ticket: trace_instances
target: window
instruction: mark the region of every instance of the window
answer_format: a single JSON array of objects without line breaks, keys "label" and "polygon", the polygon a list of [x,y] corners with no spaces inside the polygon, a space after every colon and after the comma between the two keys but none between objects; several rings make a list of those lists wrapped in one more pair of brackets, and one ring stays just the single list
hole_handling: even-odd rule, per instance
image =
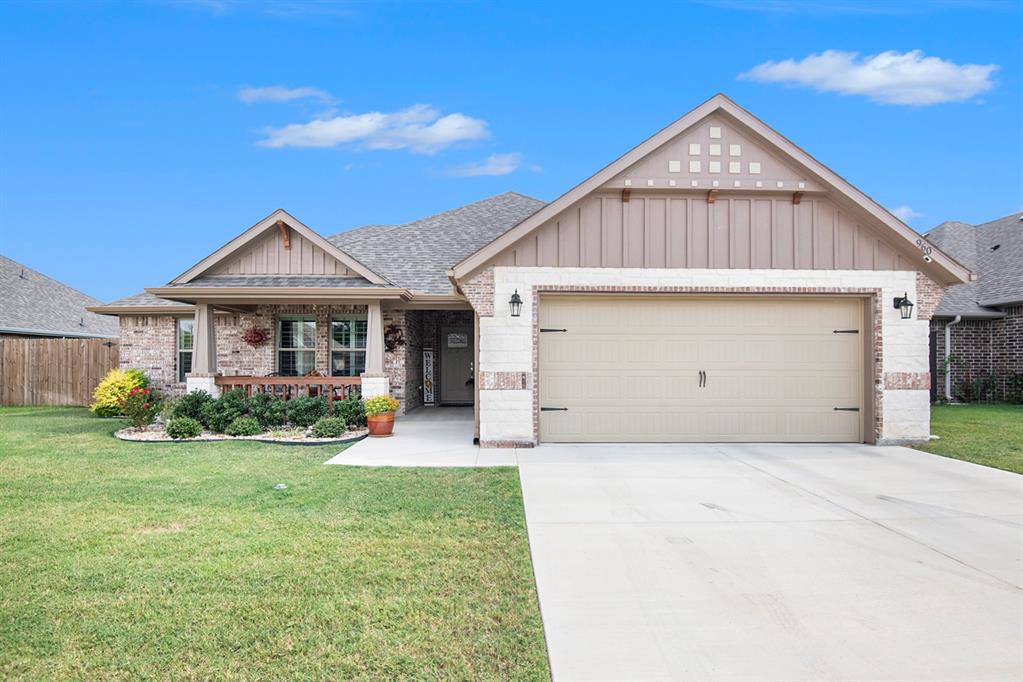
[{"label": "window", "polygon": [[194,342],[194,319],[186,318],[179,318],[177,322],[177,359],[178,383],[185,383],[187,374],[192,370],[192,361]]},{"label": "window", "polygon": [[336,376],[358,376],[365,371],[366,361],[366,349],[368,325],[365,316],[344,316],[334,318],[331,323],[331,375]]},{"label": "window", "polygon": [[278,373],[283,376],[302,376],[315,369],[316,321],[311,317],[291,317],[279,319],[277,337]]}]

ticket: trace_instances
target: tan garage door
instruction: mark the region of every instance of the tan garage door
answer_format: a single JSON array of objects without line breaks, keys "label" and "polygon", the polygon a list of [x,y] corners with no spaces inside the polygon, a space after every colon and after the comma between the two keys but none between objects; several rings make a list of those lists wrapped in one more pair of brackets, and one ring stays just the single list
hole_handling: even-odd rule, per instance
[{"label": "tan garage door", "polygon": [[861,299],[792,298],[706,298],[578,296],[542,297],[539,314],[540,441],[548,442],[858,442],[862,440],[863,376],[863,303]]}]

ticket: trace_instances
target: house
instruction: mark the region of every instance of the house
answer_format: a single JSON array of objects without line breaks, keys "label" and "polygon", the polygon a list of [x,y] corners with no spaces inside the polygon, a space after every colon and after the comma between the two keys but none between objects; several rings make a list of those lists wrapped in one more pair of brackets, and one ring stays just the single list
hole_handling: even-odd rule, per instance
[{"label": "house", "polygon": [[944,222],[926,234],[928,242],[948,253],[977,274],[977,280],[951,286],[936,309],[931,322],[932,371],[935,377],[934,397],[949,400],[1007,399],[1013,380],[1020,383],[1014,390],[1023,393],[1023,215],[1013,214],[976,226],[954,221]]},{"label": "house", "polygon": [[117,321],[89,310],[90,307],[102,305],[100,301],[78,291],[4,256],[0,256],[0,337],[24,337],[117,338],[119,334]]},{"label": "house", "polygon": [[[410,410],[427,403],[475,406],[477,439],[487,448],[565,441],[792,441],[894,443],[926,440],[929,434],[928,323],[946,287],[970,281],[971,273],[829,169],[725,96],[716,95],[548,204],[511,192],[403,225],[372,225],[326,237],[279,209],[165,285],[96,309],[120,316],[122,365],[145,369],[161,387],[178,390],[232,385],[231,375],[348,375],[358,378],[364,396],[390,391]],[[244,343],[254,329],[265,344]]]}]

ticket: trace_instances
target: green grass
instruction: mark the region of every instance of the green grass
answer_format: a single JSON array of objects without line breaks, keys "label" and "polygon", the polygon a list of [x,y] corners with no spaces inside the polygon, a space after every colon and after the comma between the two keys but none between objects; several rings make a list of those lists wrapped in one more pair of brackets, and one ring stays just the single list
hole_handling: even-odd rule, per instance
[{"label": "green grass", "polygon": [[120,421],[94,419],[86,410],[73,408],[0,408],[0,678],[176,679],[550,679],[528,550],[519,483],[514,469],[447,470],[377,469],[322,466],[338,449],[238,443],[125,444],[110,437]]},{"label": "green grass", "polygon": [[917,448],[936,454],[1023,474],[1023,406],[1019,405],[937,405],[931,408],[931,431],[940,438]]}]

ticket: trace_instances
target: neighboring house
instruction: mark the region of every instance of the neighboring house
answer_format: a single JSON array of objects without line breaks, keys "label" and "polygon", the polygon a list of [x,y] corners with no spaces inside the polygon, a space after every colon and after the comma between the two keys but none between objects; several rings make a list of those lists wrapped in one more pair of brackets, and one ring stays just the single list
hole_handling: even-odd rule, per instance
[{"label": "neighboring house", "polygon": [[118,338],[119,332],[118,323],[106,316],[92,312],[88,308],[103,304],[97,300],[6,257],[0,255],[0,337],[35,337]]},{"label": "neighboring house", "polygon": [[[408,410],[420,406],[429,391],[439,404],[475,404],[480,445],[505,448],[554,441],[821,441],[887,443],[925,440],[929,435],[928,324],[945,286],[968,282],[970,273],[847,182],[725,96],[716,95],[549,204],[511,192],[400,226],[372,225],[324,238],[283,210],[276,211],[165,285],[96,309],[120,316],[122,365],[141,367],[164,389],[218,388],[226,374],[339,374],[360,376],[364,396],[390,390]],[[269,342],[255,348],[241,342],[242,334],[254,328],[269,331]],[[894,304],[905,296],[917,305],[908,320]],[[425,350],[433,351],[434,381],[429,384],[423,364]]]},{"label": "neighboring house", "polygon": [[976,226],[950,220],[927,232],[926,239],[976,273],[977,280],[950,287],[935,312],[931,324],[932,371],[935,376],[934,397],[955,400],[1006,399],[1011,391],[1023,392],[1023,348],[1023,215],[1017,213]]}]

